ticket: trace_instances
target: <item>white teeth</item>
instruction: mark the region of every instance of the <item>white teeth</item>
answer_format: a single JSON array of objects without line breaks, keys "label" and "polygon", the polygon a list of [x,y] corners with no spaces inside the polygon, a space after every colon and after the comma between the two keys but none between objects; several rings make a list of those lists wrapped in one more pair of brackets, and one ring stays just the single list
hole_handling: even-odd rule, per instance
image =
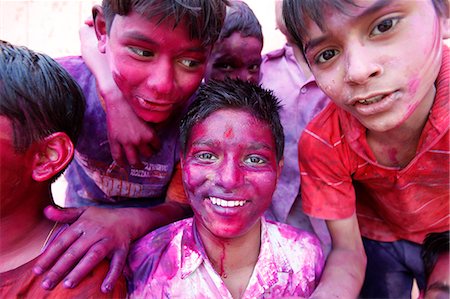
[{"label": "white teeth", "polygon": [[243,206],[246,202],[245,200],[241,201],[225,200],[215,197],[209,197],[210,200],[213,205],[217,205],[223,207],[234,207]]},{"label": "white teeth", "polygon": [[380,95],[378,96],[377,96],[367,99],[360,100],[358,101],[361,105],[362,104],[366,105],[375,103],[381,100],[384,96]]}]

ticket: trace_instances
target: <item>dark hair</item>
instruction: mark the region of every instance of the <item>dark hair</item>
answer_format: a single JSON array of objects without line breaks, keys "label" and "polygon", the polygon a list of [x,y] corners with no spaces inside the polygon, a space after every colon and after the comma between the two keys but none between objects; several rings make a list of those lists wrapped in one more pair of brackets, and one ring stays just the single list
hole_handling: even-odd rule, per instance
[{"label": "dark hair", "polygon": [[103,0],[102,5],[103,13],[105,18],[108,34],[114,17],[117,14],[125,16],[133,11],[149,19],[158,17],[158,23],[168,19],[174,19],[174,29],[180,22],[184,22],[188,26],[190,34],[190,38],[201,40],[204,46],[212,45],[217,40],[225,18],[227,0]]},{"label": "dark hair", "polygon": [[25,47],[17,47],[0,39],[0,115],[7,117],[12,123],[14,135],[14,145],[17,152],[23,152],[34,142],[38,141],[55,132],[65,132],[75,145],[81,129],[85,106],[84,96],[79,86],[69,74],[60,65],[47,55],[34,52]]},{"label": "dark hair", "polygon": [[445,231],[438,233],[431,233],[427,235],[422,246],[422,250],[421,255],[423,260],[425,271],[425,275],[427,282],[430,275],[433,270],[438,258],[440,254],[445,253],[450,253],[450,248],[449,237],[450,231]]},{"label": "dark hair", "polygon": [[[310,18],[321,30],[325,30],[324,19],[324,11],[327,9],[335,10],[342,13],[346,14],[348,5],[357,6],[357,4],[352,0],[283,0],[282,14],[288,31],[291,36],[299,48],[303,50],[305,37],[307,36],[306,23]],[[449,17],[449,5],[448,0],[431,0],[438,15],[442,17]]]},{"label": "dark hair", "polygon": [[254,37],[263,43],[263,35],[261,26],[256,16],[249,6],[245,2],[241,1],[231,1],[229,6],[227,8],[225,20],[224,24],[219,36],[219,40],[230,37],[234,32],[238,32],[242,34],[243,37]]},{"label": "dark hair", "polygon": [[202,85],[199,90],[196,98],[191,104],[181,123],[180,132],[180,139],[181,151],[185,156],[187,141],[194,125],[205,119],[211,114],[222,109],[231,109],[248,111],[251,115],[270,126],[276,146],[276,154],[278,162],[282,159],[284,147],[284,134],[279,115],[279,110],[281,109],[280,102],[274,95],[272,91],[265,89],[258,85],[238,79],[234,80],[228,78],[223,81],[210,80],[207,84]]}]

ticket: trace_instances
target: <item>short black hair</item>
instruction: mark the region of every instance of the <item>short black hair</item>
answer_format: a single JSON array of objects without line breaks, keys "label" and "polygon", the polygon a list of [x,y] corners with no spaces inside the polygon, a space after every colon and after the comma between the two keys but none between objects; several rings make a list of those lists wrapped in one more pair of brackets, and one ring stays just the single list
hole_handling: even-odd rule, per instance
[{"label": "short black hair", "polygon": [[[306,23],[308,19],[312,20],[321,30],[325,30],[324,19],[324,10],[331,9],[346,14],[348,6],[358,6],[353,0],[283,0],[282,14],[288,31],[290,35],[300,49],[304,50],[304,41],[307,36]],[[449,4],[448,0],[431,0],[438,16],[445,17],[449,17]]]},{"label": "short black hair", "polygon": [[431,233],[427,235],[423,243],[422,248],[421,255],[423,260],[425,272],[426,282],[428,279],[435,266],[435,265],[440,254],[445,253],[450,253],[450,248],[449,237],[450,231],[446,231],[442,232],[436,233]]},{"label": "short black hair", "polygon": [[85,106],[84,96],[76,81],[60,65],[47,55],[35,52],[25,47],[16,46],[0,39],[0,115],[7,117],[12,122],[14,137],[14,145],[17,152],[25,152],[32,143],[40,140],[56,132],[65,132],[75,145],[81,130]]},{"label": "short black hair", "polygon": [[276,146],[276,151],[277,161],[281,160],[283,156],[284,144],[284,134],[282,125],[280,121],[279,111],[281,108],[280,102],[272,91],[265,89],[260,85],[256,85],[252,83],[236,79],[235,80],[227,78],[223,81],[210,80],[208,83],[201,86],[195,99],[190,105],[187,112],[182,120],[180,130],[180,143],[182,154],[186,154],[187,141],[194,125],[205,119],[214,112],[223,109],[231,109],[247,111],[256,118],[265,123],[270,127]]},{"label": "short black hair", "polygon": [[244,37],[254,37],[258,39],[263,44],[263,35],[261,25],[258,20],[256,16],[252,10],[244,1],[235,0],[230,2],[230,4],[227,8],[227,10],[224,24],[219,36],[219,40],[230,37],[233,33],[238,32]]},{"label": "short black hair", "polygon": [[108,34],[110,31],[111,25],[116,14],[125,16],[132,12],[135,12],[149,19],[159,17],[158,23],[172,17],[175,22],[174,29],[181,22],[186,22],[190,33],[190,38],[200,40],[204,46],[212,45],[217,39],[224,22],[226,11],[227,0],[103,0],[102,5],[103,13],[105,18]]}]

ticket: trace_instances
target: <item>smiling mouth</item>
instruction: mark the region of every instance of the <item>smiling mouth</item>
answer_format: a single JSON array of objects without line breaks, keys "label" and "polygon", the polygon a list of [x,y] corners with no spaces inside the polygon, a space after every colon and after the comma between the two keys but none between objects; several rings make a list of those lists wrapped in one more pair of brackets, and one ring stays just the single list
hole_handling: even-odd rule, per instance
[{"label": "smiling mouth", "polygon": [[376,103],[382,100],[385,96],[386,95],[378,95],[380,96],[375,96],[367,99],[363,99],[356,102],[361,104],[365,105],[368,105]]},{"label": "smiling mouth", "polygon": [[174,105],[173,103],[162,103],[145,99],[139,96],[136,96],[136,98],[140,106],[146,109],[160,110],[163,111],[171,109]]},{"label": "smiling mouth", "polygon": [[226,200],[216,197],[211,197],[213,196],[207,198],[211,201],[211,203],[214,205],[227,208],[231,208],[244,206],[247,202],[246,200]]}]

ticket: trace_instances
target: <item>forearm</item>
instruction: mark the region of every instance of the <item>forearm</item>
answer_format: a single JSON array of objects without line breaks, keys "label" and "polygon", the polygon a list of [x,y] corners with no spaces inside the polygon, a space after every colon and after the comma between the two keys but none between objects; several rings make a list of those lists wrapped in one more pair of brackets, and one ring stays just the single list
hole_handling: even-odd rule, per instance
[{"label": "forearm", "polygon": [[357,298],[363,283],[364,279],[366,264],[366,257],[363,250],[358,250],[336,249],[331,251],[330,255],[328,257],[325,268],[322,275],[320,283],[311,298]]},{"label": "forearm", "polygon": [[132,241],[159,227],[169,224],[178,220],[192,216],[192,209],[187,205],[175,202],[166,202],[157,206],[142,208],[120,208],[120,212],[130,220],[129,225]]}]

